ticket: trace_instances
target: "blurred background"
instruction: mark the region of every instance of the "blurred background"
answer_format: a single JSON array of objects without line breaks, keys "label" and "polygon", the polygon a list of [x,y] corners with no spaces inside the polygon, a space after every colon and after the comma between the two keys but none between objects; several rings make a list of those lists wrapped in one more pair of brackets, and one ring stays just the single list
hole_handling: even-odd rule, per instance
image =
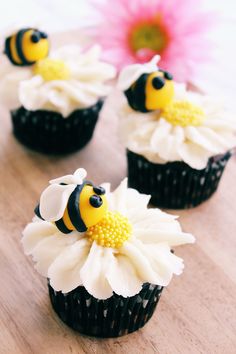
[{"label": "blurred background", "polygon": [[[2,33],[7,28],[31,25],[35,25],[49,32],[49,33],[70,31],[74,34],[78,33],[79,39],[80,28],[93,24],[96,20],[96,16],[93,17],[94,7],[86,0],[24,0],[23,5],[21,0],[0,1],[0,25]],[[204,0],[203,5],[208,10],[213,10],[221,16],[220,20],[216,27],[208,34],[214,42],[213,55],[213,60],[209,66],[200,70],[197,78],[195,82],[200,88],[209,93],[223,95],[231,105],[236,105],[234,98],[234,93],[236,89],[236,83],[235,79],[236,75],[236,48],[235,44],[236,30],[236,0]],[[106,2],[106,0],[97,0],[97,2]],[[199,2],[196,0],[196,7]],[[112,5],[112,0],[108,2]]]}]

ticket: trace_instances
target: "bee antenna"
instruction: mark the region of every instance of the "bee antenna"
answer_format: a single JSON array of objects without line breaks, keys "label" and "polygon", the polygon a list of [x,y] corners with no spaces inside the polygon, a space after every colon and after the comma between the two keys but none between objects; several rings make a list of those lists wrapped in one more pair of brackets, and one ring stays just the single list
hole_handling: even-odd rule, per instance
[{"label": "bee antenna", "polygon": [[44,39],[48,38],[48,37],[47,33],[43,32],[39,32],[42,39]]},{"label": "bee antenna", "polygon": [[105,189],[103,187],[99,186],[100,187],[93,187],[93,191],[98,195],[104,195],[105,193]]}]

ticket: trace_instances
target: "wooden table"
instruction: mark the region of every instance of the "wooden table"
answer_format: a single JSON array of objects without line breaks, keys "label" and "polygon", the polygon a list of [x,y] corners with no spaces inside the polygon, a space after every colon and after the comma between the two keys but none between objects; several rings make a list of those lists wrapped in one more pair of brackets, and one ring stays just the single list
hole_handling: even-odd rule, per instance
[{"label": "wooden table", "polygon": [[182,276],[174,278],[168,287],[163,293],[154,315],[144,328],[135,333],[116,339],[97,339],[84,336],[75,332],[62,323],[52,309],[47,292],[46,280],[35,271],[31,259],[25,256],[20,242],[22,230],[32,217],[34,208],[41,192],[47,185],[49,179],[71,173],[80,166],[87,169],[89,178],[98,183],[110,181],[115,188],[126,174],[126,162],[124,150],[117,138],[117,125],[110,98],[104,108],[93,139],[89,145],[81,151],[65,157],[47,157],[28,150],[17,142],[11,132],[11,124],[7,110],[1,107],[0,152],[1,165],[0,176],[0,214],[1,218],[0,229],[0,277],[1,281],[0,296],[0,354],[30,353],[39,354],[95,353],[100,354],[110,353],[125,354],[153,353],[170,354],[218,353],[231,354],[236,353],[236,274],[235,270],[236,252],[236,160],[234,156],[228,164],[218,191],[211,199],[195,209],[183,211],[173,212],[179,215],[184,230],[193,233],[197,239],[197,244],[176,248],[176,254],[184,258],[186,267]]}]

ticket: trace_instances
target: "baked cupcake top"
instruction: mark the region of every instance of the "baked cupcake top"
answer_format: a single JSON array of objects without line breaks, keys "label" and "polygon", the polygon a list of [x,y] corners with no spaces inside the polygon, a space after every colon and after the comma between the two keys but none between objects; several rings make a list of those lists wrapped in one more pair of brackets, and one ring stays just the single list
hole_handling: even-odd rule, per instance
[{"label": "baked cupcake top", "polygon": [[176,83],[172,79],[172,75],[158,68],[157,64],[160,57],[155,56],[150,63],[130,65],[121,71],[118,82],[118,88],[126,93],[127,100],[123,99],[119,109],[121,138],[128,149],[147,158],[152,163],[163,163],[177,161],[183,161],[196,170],[205,168],[210,157],[224,153],[236,146],[235,134],[236,130],[236,118],[228,111],[220,101],[196,92],[188,91],[185,85]]},{"label": "baked cupcake top", "polygon": [[[101,50],[98,46],[94,46],[84,52],[81,47],[74,45],[69,45],[50,52],[47,56],[45,48],[41,56],[37,53],[39,60],[35,53],[34,61],[30,61],[24,65],[22,65],[12,62],[9,50],[5,49],[6,55],[1,57],[0,77],[1,81],[0,86],[0,100],[11,109],[19,108],[21,106],[29,110],[50,110],[61,113],[66,118],[73,110],[87,108],[97,103],[98,100],[107,96],[110,91],[110,86],[105,82],[115,77],[116,73],[115,69],[112,65],[99,61]],[[45,37],[46,34],[37,30],[36,34],[41,32]],[[31,36],[30,42],[33,35],[30,31]],[[18,38],[16,34],[14,38]],[[16,51],[12,51],[17,55]]]},{"label": "baked cupcake top", "polygon": [[145,282],[166,287],[174,274],[180,275],[184,269],[183,260],[171,252],[172,247],[194,242],[194,237],[190,234],[182,232],[180,225],[175,216],[167,214],[157,209],[148,209],[147,205],[151,196],[140,194],[135,190],[127,187],[126,178],[115,191],[110,192],[110,184],[106,183],[98,187],[85,179],[87,172],[83,169],[78,169],[73,175],[69,175],[50,181],[50,185],[43,191],[36,212],[37,216],[28,224],[23,232],[22,241],[25,253],[33,256],[38,272],[49,279],[51,285],[56,291],[69,292],[79,286],[84,286],[89,293],[99,299],[106,299],[112,296],[113,292],[124,297],[132,296],[138,293]]}]

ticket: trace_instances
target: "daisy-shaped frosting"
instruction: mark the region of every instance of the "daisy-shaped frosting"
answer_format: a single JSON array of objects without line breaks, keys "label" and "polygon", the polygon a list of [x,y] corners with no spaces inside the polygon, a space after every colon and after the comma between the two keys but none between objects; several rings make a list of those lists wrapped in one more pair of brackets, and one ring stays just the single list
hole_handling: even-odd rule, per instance
[{"label": "daisy-shaped frosting", "polygon": [[[27,225],[23,233],[22,243],[26,254],[31,255],[36,264],[36,268],[41,274],[49,279],[51,285],[56,291],[69,292],[79,286],[84,286],[89,293],[99,299],[106,299],[112,296],[113,292],[124,297],[132,296],[138,293],[146,282],[166,287],[174,274],[180,275],[183,270],[183,260],[171,252],[172,247],[194,242],[194,237],[190,234],[182,232],[180,225],[175,216],[169,215],[157,209],[148,209],[147,207],[150,197],[139,193],[135,190],[127,187],[126,178],[114,192],[110,192],[110,184],[104,184],[108,206],[108,211],[102,219],[84,232],[73,231],[68,234],[61,233],[54,223],[34,218],[32,222]],[[61,179],[55,181],[51,185],[61,183]],[[70,185],[66,176],[66,182]]]},{"label": "daisy-shaped frosting", "polygon": [[11,109],[19,108],[20,105],[32,111],[41,109],[55,111],[60,113],[65,117],[75,110],[89,107],[97,103],[99,99],[107,96],[111,88],[106,82],[115,77],[116,73],[115,68],[111,65],[103,62],[99,60],[101,52],[100,46],[94,46],[85,52],[78,46],[74,45],[70,45],[58,49],[51,53],[48,58],[42,59],[32,66],[23,68],[12,65],[7,58],[2,57],[2,64],[0,70],[1,86],[0,84],[1,101],[6,104]]},{"label": "daisy-shaped frosting", "polygon": [[[119,108],[121,138],[125,146],[130,150],[147,158],[150,162],[157,163],[164,163],[176,161],[183,161],[193,168],[199,170],[205,168],[210,157],[224,153],[236,146],[235,138],[236,126],[236,119],[233,114],[226,110],[222,102],[211,97],[187,90],[184,84],[174,83],[174,88],[175,94],[172,102],[162,109],[144,113],[133,110],[124,98]],[[135,82],[136,77],[141,70],[135,64],[121,72],[118,82],[118,87],[125,91],[129,85]],[[143,69],[142,73],[148,73],[146,65],[143,65]]]}]

